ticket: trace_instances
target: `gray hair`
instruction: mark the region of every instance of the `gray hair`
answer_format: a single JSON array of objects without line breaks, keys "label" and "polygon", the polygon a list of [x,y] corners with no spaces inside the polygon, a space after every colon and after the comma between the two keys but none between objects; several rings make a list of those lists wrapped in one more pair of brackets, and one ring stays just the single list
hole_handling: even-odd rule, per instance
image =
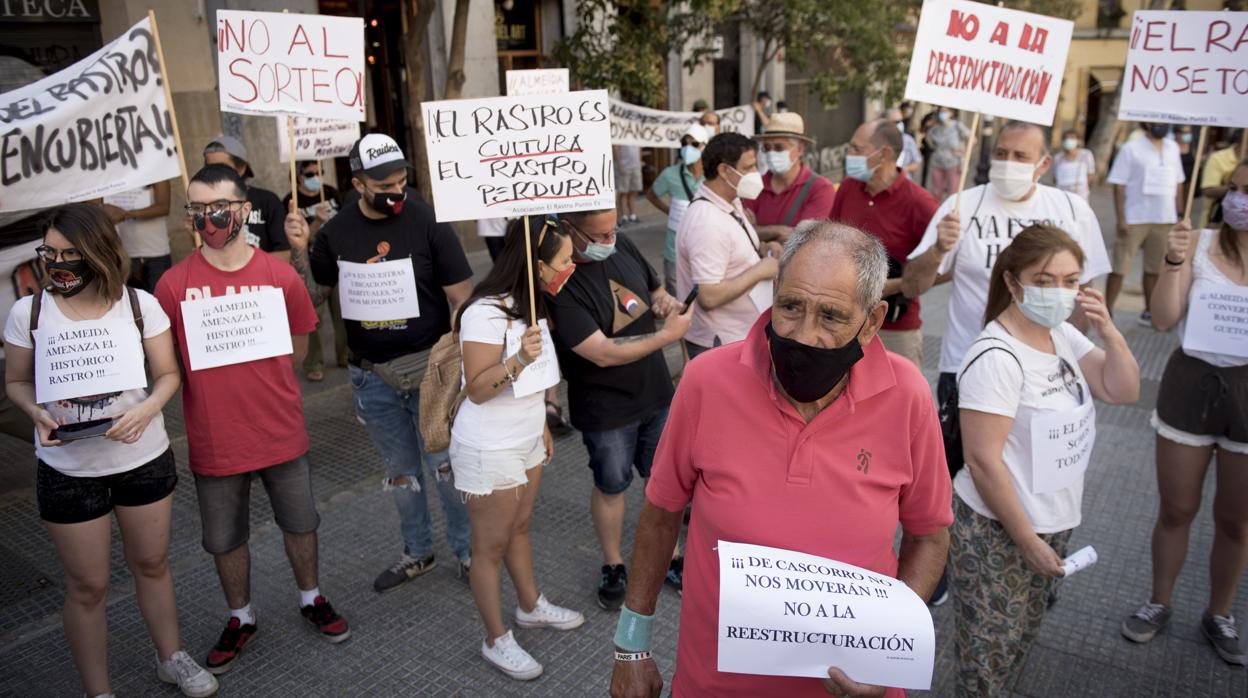
[{"label": "gray hair", "polygon": [[997,139],[1008,130],[1021,130],[1025,131],[1034,130],[1040,135],[1041,141],[1041,159],[1050,154],[1049,142],[1050,138],[1050,129],[1039,124],[1018,120],[1010,120],[1002,126],[998,132]]},{"label": "gray hair", "polygon": [[878,119],[871,122],[873,127],[869,141],[877,147],[887,147],[892,149],[895,156],[900,155],[905,145],[901,131],[891,122],[886,119]]},{"label": "gray hair", "polygon": [[785,244],[779,262],[779,273],[781,277],[797,252],[809,243],[816,243],[827,247],[832,256],[829,261],[846,256],[853,261],[857,270],[857,300],[863,310],[869,312],[882,298],[883,290],[888,274],[888,255],[878,239],[852,226],[831,221],[809,220],[800,223]]}]

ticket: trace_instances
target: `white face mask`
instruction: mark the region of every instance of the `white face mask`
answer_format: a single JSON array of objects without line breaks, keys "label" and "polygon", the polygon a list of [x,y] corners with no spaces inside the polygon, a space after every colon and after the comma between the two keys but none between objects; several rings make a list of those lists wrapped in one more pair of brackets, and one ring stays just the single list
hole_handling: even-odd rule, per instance
[{"label": "white face mask", "polygon": [[755,199],[762,193],[764,186],[761,173],[753,172],[747,174],[743,174],[730,166],[730,169],[740,177],[736,185],[737,196],[743,200],[751,200]]},{"label": "white face mask", "polygon": [[994,159],[991,163],[989,174],[990,183],[996,193],[1003,198],[1010,201],[1020,201],[1031,192],[1035,182],[1035,174],[1039,164],[1025,163]]},{"label": "white face mask", "polygon": [[1053,287],[1046,288],[1027,286],[1023,286],[1023,300],[1017,302],[1024,316],[1036,324],[1052,329],[1058,327],[1070,317],[1075,308],[1078,290]]},{"label": "white face mask", "polygon": [[1064,150],[1069,151],[1073,151],[1078,147],[1079,143],[1077,139],[1071,138],[1067,138],[1062,141],[1062,146]]},{"label": "white face mask", "polygon": [[765,159],[769,170],[781,175],[784,175],[793,165],[789,152],[790,151],[769,151],[765,153]]}]

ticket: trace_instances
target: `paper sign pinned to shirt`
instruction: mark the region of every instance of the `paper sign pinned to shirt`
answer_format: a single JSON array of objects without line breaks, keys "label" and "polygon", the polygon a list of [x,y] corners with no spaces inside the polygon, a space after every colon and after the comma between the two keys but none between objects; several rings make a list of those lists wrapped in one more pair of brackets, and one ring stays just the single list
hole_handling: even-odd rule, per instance
[{"label": "paper sign pinned to shirt", "polygon": [[1248,287],[1225,284],[1203,286],[1190,300],[1185,327],[1183,346],[1184,350],[1208,352],[1239,357],[1248,357]]},{"label": "paper sign pinned to shirt", "polygon": [[370,263],[356,263],[339,260],[338,292],[343,319],[371,322],[382,322],[421,317],[414,270],[410,258]]},{"label": "paper sign pinned to shirt", "polygon": [[293,349],[284,295],[280,288],[265,288],[254,292],[182,301],[181,306],[183,326],[187,342],[187,348],[192,371],[244,363],[293,353]]},{"label": "paper sign pinned to shirt", "polygon": [[1095,440],[1096,424],[1094,404],[1090,399],[1085,404],[1072,410],[1050,411],[1038,411],[1031,422],[1032,460],[1032,474],[1031,491],[1038,494],[1063,490],[1078,482],[1086,472]]},{"label": "paper sign pinned to shirt", "polygon": [[[513,386],[514,396],[518,398],[544,391],[548,388],[558,384],[560,380],[559,366],[552,337],[545,319],[539,319],[539,325],[542,336],[542,352],[536,360],[520,372]],[[521,328],[517,327],[507,330],[506,337],[508,358],[518,353],[523,335]]]},{"label": "paper sign pinned to shirt", "polygon": [[717,543],[720,563],[720,599],[718,629],[718,670],[722,672],[801,677],[826,678],[829,667],[836,666],[858,683],[922,690],[930,689],[935,650],[934,628],[925,603],[899,579],[829,559],[783,549],[723,541]]},{"label": "paper sign pinned to shirt", "polygon": [[34,331],[36,401],[42,404],[61,400],[102,395],[147,387],[147,380],[144,368],[144,354],[137,328],[131,319],[78,321],[62,329],[38,329]]}]

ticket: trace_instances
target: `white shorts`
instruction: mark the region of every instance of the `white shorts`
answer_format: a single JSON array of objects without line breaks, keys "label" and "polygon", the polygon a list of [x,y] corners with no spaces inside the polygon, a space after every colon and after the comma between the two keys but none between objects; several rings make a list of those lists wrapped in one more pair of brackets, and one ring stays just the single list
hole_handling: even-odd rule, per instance
[{"label": "white shorts", "polygon": [[532,443],[503,449],[480,450],[452,439],[449,451],[455,486],[459,491],[472,496],[485,496],[497,491],[515,488],[527,484],[527,471],[542,464],[547,459],[542,436],[538,436]]},{"label": "white shorts", "polygon": [[1158,435],[1177,444],[1194,447],[1206,447],[1216,445],[1223,450],[1234,453],[1248,455],[1248,444],[1233,441],[1224,436],[1202,435],[1194,434],[1177,429],[1162,421],[1155,410],[1151,413],[1150,422]]}]

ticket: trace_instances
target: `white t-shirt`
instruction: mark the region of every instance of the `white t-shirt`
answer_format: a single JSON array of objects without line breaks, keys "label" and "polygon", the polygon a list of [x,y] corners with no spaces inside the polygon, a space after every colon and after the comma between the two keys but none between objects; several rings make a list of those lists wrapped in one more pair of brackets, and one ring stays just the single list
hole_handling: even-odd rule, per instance
[{"label": "white t-shirt", "polygon": [[[1204,293],[1214,291],[1220,286],[1236,286],[1237,282],[1230,278],[1215,265],[1210,257],[1214,240],[1219,231],[1211,229],[1200,230],[1197,247],[1193,257],[1192,283],[1189,292],[1189,302]],[[1248,365],[1248,358],[1229,354],[1206,351],[1190,350],[1185,348],[1184,352],[1211,365],[1219,367],[1235,367]],[[1181,342],[1186,339],[1187,327],[1185,314],[1178,326],[1178,334]]]},{"label": "white t-shirt", "polygon": [[476,223],[477,233],[479,237],[504,237],[508,222],[508,218],[491,218],[487,219],[479,219]]},{"label": "white t-shirt", "polygon": [[[1037,494],[1030,491],[1032,454],[1031,421],[1039,412],[1073,410],[1081,405],[1077,392],[1082,390],[1084,404],[1091,404],[1093,397],[1077,362],[1095,346],[1071,324],[1065,323],[1050,331],[1057,354],[1042,353],[1014,338],[994,320],[976,339],[991,338],[998,341],[980,342],[967,355],[967,362],[991,345],[1004,346],[1018,358],[1017,362],[1004,351],[992,350],[984,354],[963,374],[959,367],[959,408],[1014,418],[1002,455],[1019,500],[1036,533],[1054,533],[1077,527],[1081,521],[1082,477],[1066,489]],[[959,497],[979,515],[996,519],[977,491],[969,470],[965,468],[955,476],[954,488]],[[1073,376],[1061,370],[1060,359],[1064,359],[1073,371]]]},{"label": "white t-shirt", "polygon": [[[1086,283],[1109,272],[1110,265],[1099,223],[1087,202],[1077,196],[1046,185],[1037,185],[1036,191],[1029,199],[1019,202],[1008,201],[997,195],[990,185],[981,185],[962,192],[962,234],[955,248],[943,258],[938,272],[942,274],[953,269],[952,292],[948,308],[948,324],[942,341],[939,371],[943,373],[956,372],[968,347],[981,330],[992,267],[1000,253],[1020,231],[1034,223],[1046,223],[1064,230],[1080,244],[1086,258],[1080,283]],[[913,260],[935,244],[937,223],[954,207],[955,197],[950,196],[935,213],[920,243],[909,256]]]},{"label": "white t-shirt", "polygon": [[1138,138],[1123,145],[1115,158],[1107,178],[1107,183],[1125,186],[1124,212],[1127,225],[1173,223],[1177,221],[1176,199],[1177,185],[1185,181],[1179,147],[1173,140],[1164,139],[1160,151],[1149,138]]},{"label": "white t-shirt", "polygon": [[[161,217],[139,220],[125,220],[115,225],[127,255],[133,258],[150,258],[170,255],[170,242],[166,222],[166,217]],[[134,205],[139,208],[145,208],[152,205],[154,196],[151,187],[127,193],[134,199]]]},{"label": "white t-shirt", "polygon": [[1058,188],[1075,194],[1086,200],[1090,197],[1089,175],[1095,171],[1095,159],[1091,151],[1085,148],[1081,148],[1077,151],[1075,160],[1068,160],[1064,153],[1056,155],[1054,159],[1054,180]]},{"label": "white t-shirt", "polygon": [[[36,454],[39,459],[63,474],[76,477],[96,477],[126,472],[149,462],[162,454],[169,446],[162,415],[158,411],[137,442],[130,444],[99,437],[67,442],[60,446],[46,447],[40,445],[36,431]],[[55,401],[41,405],[59,422],[74,423],[118,416],[147,398],[148,393],[140,388],[124,392]],[[4,332],[4,341],[14,346],[33,349],[30,330],[31,296],[18,299],[10,312]],[[155,298],[142,290],[136,290],[144,323],[143,338],[149,339],[170,330],[170,321]],[[39,319],[39,330],[71,327],[77,322],[62,314],[51,293],[44,292]],[[122,298],[101,319],[134,321],[128,298]]]},{"label": "white t-shirt", "polygon": [[[544,391],[517,398],[511,386],[507,386],[498,395],[482,404],[478,404],[467,398],[461,404],[451,430],[452,439],[460,444],[481,450],[501,450],[529,444],[543,434],[545,422]],[[505,347],[509,318],[499,306],[499,298],[489,298],[476,300],[465,310],[460,322],[459,338],[462,346],[464,342],[475,342]],[[527,322],[510,317],[510,333],[519,336],[528,329]]]}]

